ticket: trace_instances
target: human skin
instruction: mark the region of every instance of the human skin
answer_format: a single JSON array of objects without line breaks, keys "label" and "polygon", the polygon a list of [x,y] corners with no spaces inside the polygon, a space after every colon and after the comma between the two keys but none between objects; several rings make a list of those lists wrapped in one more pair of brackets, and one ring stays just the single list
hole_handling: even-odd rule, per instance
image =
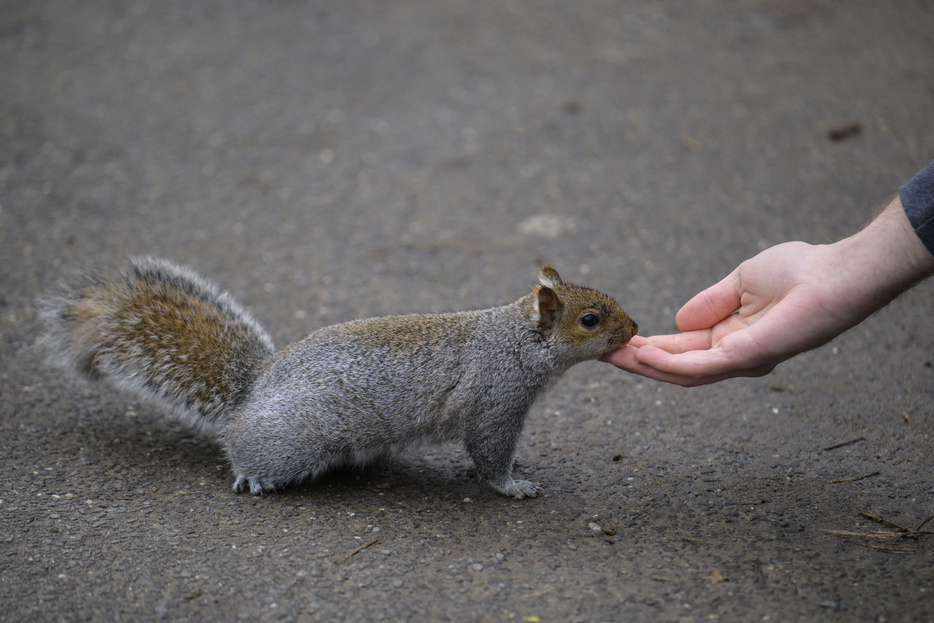
[{"label": "human skin", "polygon": [[934,274],[934,257],[919,239],[904,213],[900,199],[896,195],[866,228],[833,244],[813,245],[802,242],[786,242],[770,248],[742,263],[723,280],[694,296],[677,312],[675,320],[680,333],[646,337],[634,336],[627,346],[603,357],[603,361],[639,375],[687,387],[708,384],[735,377],[758,377],[769,373],[782,361],[822,345],[861,322],[927,276]]}]

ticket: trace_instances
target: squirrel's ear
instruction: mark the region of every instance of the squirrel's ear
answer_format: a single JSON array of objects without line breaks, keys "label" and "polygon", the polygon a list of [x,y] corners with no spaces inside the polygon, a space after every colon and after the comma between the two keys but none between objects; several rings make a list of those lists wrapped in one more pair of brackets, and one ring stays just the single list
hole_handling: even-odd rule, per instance
[{"label": "squirrel's ear", "polygon": [[541,268],[541,272],[539,278],[540,285],[550,288],[555,288],[560,285],[564,284],[557,270],[551,266],[546,264]]},{"label": "squirrel's ear", "polygon": [[552,287],[544,285],[538,285],[533,288],[533,293],[534,319],[538,324],[540,329],[546,330],[551,328],[556,322],[564,303]]}]

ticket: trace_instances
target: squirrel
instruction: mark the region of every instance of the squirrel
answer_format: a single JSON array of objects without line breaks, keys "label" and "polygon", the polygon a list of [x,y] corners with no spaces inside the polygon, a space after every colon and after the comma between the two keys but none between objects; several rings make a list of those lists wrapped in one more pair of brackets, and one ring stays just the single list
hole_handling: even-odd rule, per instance
[{"label": "squirrel", "polygon": [[539,494],[541,485],[512,478],[514,456],[528,410],[536,398],[572,366],[623,347],[637,331],[637,325],[607,294],[563,282],[555,268],[545,265],[532,291],[511,304],[482,310],[362,319],[326,326],[278,352],[264,329],[227,293],[189,269],[161,258],[131,258],[128,266],[111,274],[84,271],[38,302],[46,343],[54,364],[112,384],[174,414],[181,421],[213,436],[223,447],[234,474],[234,492],[259,495],[314,478],[334,467],[365,464],[377,458],[416,444],[461,441],[473,462],[479,477],[500,493],[519,499]]}]

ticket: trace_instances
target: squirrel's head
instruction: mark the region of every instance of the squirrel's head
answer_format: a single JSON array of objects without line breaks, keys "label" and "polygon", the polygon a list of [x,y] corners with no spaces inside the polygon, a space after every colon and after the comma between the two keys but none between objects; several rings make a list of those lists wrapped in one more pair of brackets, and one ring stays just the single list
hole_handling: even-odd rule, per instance
[{"label": "squirrel's head", "polygon": [[594,359],[624,346],[638,330],[637,325],[612,298],[596,290],[563,282],[557,270],[546,264],[541,270],[538,284],[532,288],[533,319],[541,332],[568,350],[568,354],[576,361]]}]

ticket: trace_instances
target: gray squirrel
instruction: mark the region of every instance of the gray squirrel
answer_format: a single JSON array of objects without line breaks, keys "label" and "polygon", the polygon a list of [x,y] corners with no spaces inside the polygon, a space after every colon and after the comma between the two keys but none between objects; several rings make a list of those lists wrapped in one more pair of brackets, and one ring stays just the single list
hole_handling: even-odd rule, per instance
[{"label": "gray squirrel", "polygon": [[258,495],[319,476],[334,466],[361,465],[414,444],[462,441],[480,477],[498,492],[518,499],[536,496],[541,485],[512,478],[514,456],[528,410],[535,399],[573,365],[622,348],[637,331],[637,324],[608,296],[592,289],[564,283],[555,269],[545,265],[533,290],[512,304],[475,311],[394,316],[351,321],[322,328],[277,353],[267,332],[229,295],[185,267],[157,258],[133,258],[125,269],[109,274],[88,272],[78,275],[39,302],[45,342],[57,365],[112,384],[173,413],[180,420],[214,436],[224,448],[235,475],[234,490]]}]

